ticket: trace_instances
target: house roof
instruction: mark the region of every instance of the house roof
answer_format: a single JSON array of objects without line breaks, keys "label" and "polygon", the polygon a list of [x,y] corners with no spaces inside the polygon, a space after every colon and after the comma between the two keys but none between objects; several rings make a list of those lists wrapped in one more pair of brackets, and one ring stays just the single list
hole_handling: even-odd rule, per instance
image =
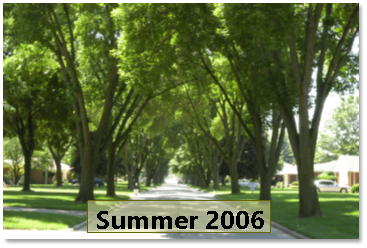
[{"label": "house roof", "polygon": [[344,171],[355,172],[359,172],[359,156],[345,155],[341,155],[338,160],[335,166],[333,171],[336,172]]},{"label": "house roof", "polygon": [[[318,173],[327,172],[339,172],[344,171],[355,172],[359,172],[359,156],[344,155],[340,155],[338,160],[336,160],[324,163],[314,164],[314,172]],[[297,167],[298,166],[294,165],[284,162],[284,165],[282,170],[277,172],[276,175],[286,175],[284,174],[292,175],[296,175],[298,174]]]},{"label": "house roof", "polygon": [[[70,166],[65,164],[61,163],[61,171],[69,171],[71,169]],[[54,170],[56,171],[56,165],[54,161],[52,168],[49,169]]]},{"label": "house roof", "polygon": [[[12,164],[12,160],[8,159],[3,159],[3,167],[10,167]],[[61,170],[64,171],[69,171],[71,169],[70,166],[65,164],[61,163]],[[53,166],[48,170],[55,170],[56,172],[56,165],[54,160],[52,160],[53,162]],[[35,159],[34,157],[33,159]]]},{"label": "house roof", "polygon": [[314,172],[318,172],[316,173],[322,172],[320,173],[325,172],[331,172],[333,171],[336,164],[338,160],[333,160],[335,161],[330,161],[330,162],[314,164]]},{"label": "house roof", "polygon": [[11,166],[12,165],[12,161],[8,159],[3,159],[3,168],[6,168]]},{"label": "house roof", "polygon": [[297,170],[297,166],[295,165],[294,165],[284,162],[284,165],[282,170],[277,172],[276,175],[295,174],[298,174]]}]

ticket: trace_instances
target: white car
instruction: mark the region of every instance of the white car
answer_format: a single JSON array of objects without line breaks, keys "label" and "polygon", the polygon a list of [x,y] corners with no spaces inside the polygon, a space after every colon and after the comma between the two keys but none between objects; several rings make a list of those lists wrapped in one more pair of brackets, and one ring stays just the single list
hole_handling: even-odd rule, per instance
[{"label": "white car", "polygon": [[317,180],[316,179],[315,184],[317,188],[317,192],[335,192],[346,193],[350,192],[350,187],[348,186],[343,186],[339,185],[335,182],[331,180]]},{"label": "white car", "polygon": [[247,179],[239,179],[238,182],[239,186],[242,187],[250,187],[251,189],[251,186],[255,188],[260,186],[260,184],[256,182],[252,182]]},{"label": "white car", "polygon": [[248,187],[250,182],[249,180],[245,179],[242,179],[238,180],[238,183],[240,187]]}]

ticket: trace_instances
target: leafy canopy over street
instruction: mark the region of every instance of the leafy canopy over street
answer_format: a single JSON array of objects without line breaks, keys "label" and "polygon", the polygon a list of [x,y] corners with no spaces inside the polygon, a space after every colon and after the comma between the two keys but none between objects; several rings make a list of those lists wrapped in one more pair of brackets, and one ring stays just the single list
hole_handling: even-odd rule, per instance
[{"label": "leafy canopy over street", "polygon": [[[328,4],[118,4],[54,4],[4,4],[4,38],[3,42],[4,74],[4,137],[19,139],[25,161],[23,191],[30,191],[30,176],[35,150],[50,150],[60,175],[60,162],[70,147],[74,150],[73,160],[78,167],[80,186],[76,200],[83,203],[94,199],[94,178],[100,162],[107,156],[105,179],[107,183],[106,195],[115,196],[114,178],[126,174],[129,190],[144,180],[148,187],[151,182],[160,183],[170,171],[180,174],[192,183],[206,187],[213,178],[216,189],[227,174],[231,179],[231,194],[240,193],[238,179],[244,176],[255,179],[260,178],[261,186],[259,200],[271,199],[271,181],[281,160],[291,159],[290,147],[298,170],[299,180],[299,217],[323,216],[315,188],[313,167],[320,123],[325,101],[331,91],[341,93],[358,88],[359,55],[352,52],[353,43],[359,34],[359,5],[346,3]],[[346,137],[335,136],[348,142],[341,144],[345,149],[337,152],[354,152],[356,141]],[[56,185],[62,187],[60,176]],[[289,141],[283,142],[287,132]],[[340,117],[334,116],[338,125]],[[315,112],[308,113],[312,106]]]}]

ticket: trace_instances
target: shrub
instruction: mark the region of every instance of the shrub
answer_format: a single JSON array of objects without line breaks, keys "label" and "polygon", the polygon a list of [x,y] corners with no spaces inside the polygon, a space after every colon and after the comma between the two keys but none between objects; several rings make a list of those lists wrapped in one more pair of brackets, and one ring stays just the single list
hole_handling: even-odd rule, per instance
[{"label": "shrub", "polygon": [[337,179],[332,172],[324,172],[319,175],[318,176],[316,179],[318,180],[322,179],[320,180],[331,180],[335,181]]},{"label": "shrub", "polygon": [[283,186],[283,182],[277,182],[276,185],[277,188],[282,188]]},{"label": "shrub", "polygon": [[351,192],[354,193],[359,193],[359,183],[358,183],[354,185],[353,185],[351,189]]},{"label": "shrub", "polygon": [[291,188],[298,188],[299,186],[299,185],[298,181],[295,181],[291,183]]},{"label": "shrub", "polygon": [[7,174],[4,174],[3,177],[3,182],[5,182],[7,184],[11,183],[10,182],[11,176]]}]

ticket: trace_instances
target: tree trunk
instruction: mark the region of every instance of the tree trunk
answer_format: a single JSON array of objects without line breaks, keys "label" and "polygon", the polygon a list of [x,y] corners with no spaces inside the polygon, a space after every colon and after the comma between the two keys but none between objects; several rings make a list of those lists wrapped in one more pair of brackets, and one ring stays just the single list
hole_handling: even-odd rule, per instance
[{"label": "tree trunk", "polygon": [[53,158],[56,165],[56,173],[57,187],[62,187],[62,183],[61,168],[61,160],[63,156],[64,155],[61,155],[56,151],[49,146],[48,148]]},{"label": "tree trunk", "polygon": [[146,180],[146,185],[147,187],[151,186],[151,182],[152,176],[149,174],[148,173]]},{"label": "tree trunk", "polygon": [[237,164],[237,161],[232,161],[232,167],[230,171],[231,183],[231,194],[240,193],[240,188],[238,182]]},{"label": "tree trunk", "polygon": [[222,186],[223,186],[227,185],[225,183],[225,176],[221,176],[221,180]]},{"label": "tree trunk", "polygon": [[88,200],[94,200],[94,183],[95,167],[92,163],[92,148],[88,141],[86,142],[84,150],[84,154],[83,158],[81,162],[81,178],[79,192],[77,198],[74,200],[83,203],[87,203]]},{"label": "tree trunk", "polygon": [[210,169],[207,169],[207,173],[205,182],[206,184],[205,188],[206,187],[209,187],[211,179],[210,173],[211,175]]},{"label": "tree trunk", "polygon": [[308,106],[308,92],[301,92],[299,100],[299,145],[300,151],[298,152],[299,158],[297,164],[298,169],[299,185],[299,196],[300,204],[299,217],[322,216],[323,214],[319,203],[318,196],[314,182],[314,159],[315,149],[312,149],[313,145],[312,142],[316,143],[316,140],[311,140],[309,127]]},{"label": "tree trunk", "polygon": [[140,188],[139,176],[140,174],[138,170],[136,170],[134,174],[134,183],[135,181],[134,185],[134,189],[136,184],[137,184],[139,190]]},{"label": "tree trunk", "polygon": [[271,181],[272,175],[269,175],[271,174],[267,172],[269,171],[266,171],[260,174],[260,189],[261,187],[260,194],[260,200],[271,200]]},{"label": "tree trunk", "polygon": [[30,152],[23,152],[24,156],[25,163],[24,168],[24,183],[22,191],[31,191],[30,189],[30,185],[31,167],[31,160],[32,154],[31,156]]},{"label": "tree trunk", "polygon": [[[219,166],[217,161],[215,158],[215,163],[214,178],[214,190],[219,190]],[[219,153],[217,150],[217,155],[216,157],[220,156],[219,155]]]},{"label": "tree trunk", "polygon": [[156,185],[158,184],[158,177],[157,172],[153,177],[153,184]]},{"label": "tree trunk", "polygon": [[62,182],[61,167],[61,157],[60,159],[58,158],[55,159],[54,157],[54,159],[56,166],[57,171],[56,172],[57,176],[56,174],[57,180],[57,185],[55,186],[59,187],[62,187]]},{"label": "tree trunk", "polygon": [[129,190],[133,190],[134,188],[134,179],[132,171],[128,171],[128,188]]},{"label": "tree trunk", "polygon": [[114,164],[115,160],[115,147],[111,142],[108,148],[108,161],[107,184],[107,191],[106,195],[109,196],[116,196],[115,191],[114,176],[115,178],[115,168]]},{"label": "tree trunk", "polygon": [[219,190],[219,175],[218,164],[216,164],[215,168],[213,182],[214,180],[214,190]]}]

